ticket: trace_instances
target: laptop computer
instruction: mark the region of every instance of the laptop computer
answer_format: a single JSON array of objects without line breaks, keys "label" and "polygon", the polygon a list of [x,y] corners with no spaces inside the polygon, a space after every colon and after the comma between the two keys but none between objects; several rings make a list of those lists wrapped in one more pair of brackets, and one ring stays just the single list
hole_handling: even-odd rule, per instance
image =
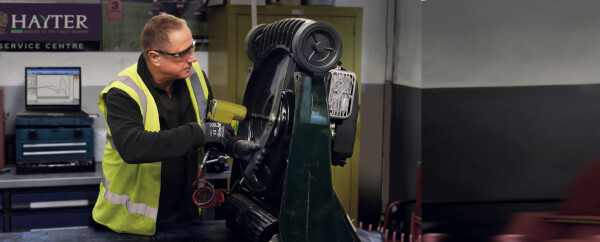
[{"label": "laptop computer", "polygon": [[42,117],[46,118],[53,117],[88,117],[88,114],[81,110],[81,67],[25,67],[25,112],[18,113],[17,117]]}]

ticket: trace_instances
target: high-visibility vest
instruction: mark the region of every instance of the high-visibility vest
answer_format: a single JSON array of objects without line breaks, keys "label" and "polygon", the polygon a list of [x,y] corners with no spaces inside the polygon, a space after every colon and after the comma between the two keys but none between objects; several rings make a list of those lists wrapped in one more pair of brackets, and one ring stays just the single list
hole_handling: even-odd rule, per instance
[{"label": "high-visibility vest", "polygon": [[[158,211],[161,182],[161,162],[134,164],[128,164],[122,159],[113,143],[111,132],[109,127],[102,165],[102,176],[99,195],[95,204],[92,214],[95,221],[108,227],[116,232],[146,235],[153,235],[156,230],[156,223]],[[117,75],[107,87],[100,93],[98,105],[106,120],[107,114],[105,100],[106,93],[113,88],[117,88],[125,92],[138,103],[144,122],[145,131],[160,131],[159,113],[154,99],[149,90],[137,72],[137,64],[134,64]],[[191,76],[185,79],[190,95],[198,124],[205,120],[208,94],[207,84],[198,63],[194,62],[191,69]]]}]

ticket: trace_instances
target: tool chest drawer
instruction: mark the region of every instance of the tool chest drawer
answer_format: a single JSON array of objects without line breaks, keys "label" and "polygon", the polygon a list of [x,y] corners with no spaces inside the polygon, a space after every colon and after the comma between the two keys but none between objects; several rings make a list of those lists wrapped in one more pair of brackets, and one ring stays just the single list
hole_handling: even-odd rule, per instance
[{"label": "tool chest drawer", "polygon": [[17,160],[38,159],[43,159],[59,157],[61,158],[80,157],[93,157],[93,129],[89,127],[79,127],[75,128],[16,128],[16,150]]},{"label": "tool chest drawer", "polygon": [[58,140],[85,140],[89,139],[93,137],[93,131],[91,127],[76,127],[74,128],[17,128],[16,131],[19,136],[25,141],[34,142],[38,142]]},{"label": "tool chest drawer", "polygon": [[70,191],[60,192],[38,193],[16,193],[11,195],[11,207],[13,210],[18,209],[41,209],[63,207],[76,207],[87,206],[94,203],[98,194],[98,190],[93,190],[89,191]]},{"label": "tool chest drawer", "polygon": [[60,228],[71,227],[88,226],[90,222],[92,209],[98,195],[98,189],[90,190],[53,192],[27,193],[15,193],[10,196],[11,203],[10,220],[11,231],[25,231],[35,229]]},{"label": "tool chest drawer", "polygon": [[58,210],[48,210],[32,212],[14,211],[11,215],[11,231],[15,232],[22,231],[28,231],[38,229],[59,228],[88,226],[90,222],[91,216],[92,208],[82,207],[84,208],[66,208]]}]

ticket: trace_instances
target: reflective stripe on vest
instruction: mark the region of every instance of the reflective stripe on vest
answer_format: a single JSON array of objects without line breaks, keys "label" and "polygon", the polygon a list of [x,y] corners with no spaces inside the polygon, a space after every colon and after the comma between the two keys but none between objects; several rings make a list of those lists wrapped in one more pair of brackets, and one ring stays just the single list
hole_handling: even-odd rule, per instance
[{"label": "reflective stripe on vest", "polygon": [[110,144],[111,144],[111,148],[116,151],[118,152],[118,151],[115,145],[114,146],[114,142],[113,139],[111,135],[107,133],[107,136],[106,137]]},{"label": "reflective stripe on vest", "polygon": [[[199,75],[204,75],[201,73],[197,73],[195,69],[196,68],[191,68],[192,72],[191,76],[189,77],[192,87],[193,91],[195,95],[198,109],[199,115],[201,119],[206,119],[206,109],[201,107],[207,107],[207,99],[204,95],[204,93],[202,85],[199,78]],[[201,126],[204,124],[204,120],[201,120],[200,124]]]},{"label": "reflective stripe on vest", "polygon": [[145,94],[131,78],[127,76],[118,76],[112,81],[118,81],[122,83],[131,88],[137,93],[140,100],[141,108],[142,109],[143,123],[145,123],[147,102],[147,98]]},{"label": "reflective stripe on vest", "polygon": [[125,195],[120,195],[115,193],[108,189],[110,183],[102,173],[101,182],[105,189],[104,199],[116,205],[123,205],[126,207],[127,211],[133,214],[139,214],[151,219],[156,220],[158,212],[158,208],[151,207],[142,203],[136,203],[131,201],[129,196]]}]

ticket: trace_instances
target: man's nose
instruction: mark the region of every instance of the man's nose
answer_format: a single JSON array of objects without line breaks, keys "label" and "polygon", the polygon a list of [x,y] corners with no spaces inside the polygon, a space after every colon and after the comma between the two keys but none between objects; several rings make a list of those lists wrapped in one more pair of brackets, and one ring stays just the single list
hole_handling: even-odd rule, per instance
[{"label": "man's nose", "polygon": [[193,51],[189,56],[187,60],[189,62],[187,63],[192,63],[197,61],[197,59],[194,54]]}]

